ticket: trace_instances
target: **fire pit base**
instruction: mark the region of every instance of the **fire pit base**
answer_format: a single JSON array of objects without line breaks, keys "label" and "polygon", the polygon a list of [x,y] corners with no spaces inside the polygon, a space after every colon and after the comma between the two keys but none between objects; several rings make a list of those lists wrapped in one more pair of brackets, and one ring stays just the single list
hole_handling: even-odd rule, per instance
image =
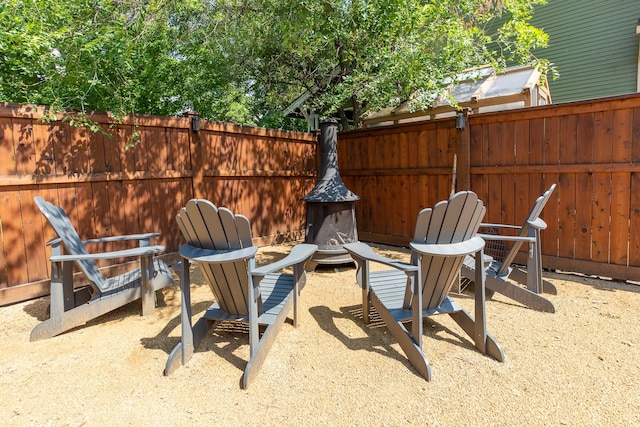
[{"label": "fire pit base", "polygon": [[336,265],[354,263],[354,261],[349,254],[345,249],[339,248],[341,249],[318,249],[311,260],[306,264],[306,271],[314,271],[316,267],[320,264],[325,265]]}]

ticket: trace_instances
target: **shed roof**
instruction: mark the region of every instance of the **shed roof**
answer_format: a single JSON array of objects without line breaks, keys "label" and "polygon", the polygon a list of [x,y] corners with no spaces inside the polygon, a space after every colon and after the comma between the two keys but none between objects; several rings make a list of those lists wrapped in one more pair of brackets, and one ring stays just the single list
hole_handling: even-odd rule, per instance
[{"label": "shed roof", "polygon": [[[397,107],[392,107],[368,114],[364,121],[364,125],[378,125],[431,119],[453,115],[461,108],[468,108],[475,112],[497,111],[551,103],[551,99],[548,86],[542,72],[533,67],[527,66],[520,66],[507,68],[501,73],[497,73],[493,67],[488,66],[471,70],[460,76],[457,83],[448,90],[448,95],[438,98],[431,109],[424,111],[412,111],[408,100]],[[447,97],[453,98],[458,106],[452,106]]]}]

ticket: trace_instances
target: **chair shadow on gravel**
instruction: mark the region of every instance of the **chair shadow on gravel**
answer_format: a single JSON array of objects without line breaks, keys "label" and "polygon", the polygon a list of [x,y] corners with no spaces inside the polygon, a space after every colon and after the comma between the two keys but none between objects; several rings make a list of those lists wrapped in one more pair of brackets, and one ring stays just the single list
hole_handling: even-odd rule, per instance
[{"label": "chair shadow on gravel", "polygon": [[[364,323],[362,305],[341,307],[339,313],[325,306],[316,306],[309,309],[311,314],[323,330],[336,338],[351,350],[365,350],[385,355],[401,362],[415,375],[422,378],[419,373],[415,370],[403,354],[394,349],[391,345],[397,343],[391,334],[386,330],[386,326],[373,307],[370,312],[371,321],[368,325]],[[433,319],[428,318],[423,320],[425,341],[424,345],[428,350],[428,342],[432,339],[442,340],[467,349],[475,350],[474,344],[468,338],[441,324],[433,321]],[[366,337],[351,338],[342,332],[336,323],[336,319],[347,319],[356,323],[365,333]],[[405,326],[410,328],[410,322]]]},{"label": "chair shadow on gravel", "polygon": [[[249,351],[248,325],[240,322],[228,321],[217,321],[209,331],[199,346],[194,349],[194,353],[201,353],[212,352],[243,372],[247,363]],[[171,319],[159,333],[153,337],[141,338],[141,344],[148,349],[158,349],[164,351],[168,355],[180,341],[180,331],[181,325],[179,312],[175,317]],[[202,301],[192,305],[192,318],[198,319],[201,313],[209,308],[211,301]],[[240,347],[246,347],[247,360],[236,355],[245,353]],[[169,336],[177,327],[178,336]]]}]

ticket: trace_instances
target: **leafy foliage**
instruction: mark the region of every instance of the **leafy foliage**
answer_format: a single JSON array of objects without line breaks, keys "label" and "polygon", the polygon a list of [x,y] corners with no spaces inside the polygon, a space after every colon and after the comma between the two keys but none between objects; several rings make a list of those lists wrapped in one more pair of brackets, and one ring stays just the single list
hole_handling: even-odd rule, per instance
[{"label": "leafy foliage", "polygon": [[473,66],[490,64],[500,67],[509,62],[546,64],[530,55],[530,49],[546,45],[546,34],[528,24],[534,5],[544,0],[127,0],[0,0],[0,101],[39,104],[86,112],[92,109],[110,111],[117,116],[132,114],[176,115],[189,110],[199,111],[203,118],[247,124],[280,127],[297,127],[277,114],[307,89],[312,94],[306,105],[325,115],[353,106],[356,125],[364,111],[380,109],[412,98],[415,108],[426,107],[444,87],[445,79]]}]

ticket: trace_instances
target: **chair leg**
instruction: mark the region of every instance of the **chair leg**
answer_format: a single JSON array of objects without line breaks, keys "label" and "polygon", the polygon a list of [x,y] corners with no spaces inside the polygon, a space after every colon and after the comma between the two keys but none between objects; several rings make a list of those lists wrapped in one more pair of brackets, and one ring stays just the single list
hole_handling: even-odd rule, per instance
[{"label": "chair leg", "polygon": [[544,297],[518,285],[504,281],[492,276],[486,276],[486,288],[490,289],[518,302],[532,309],[537,311],[555,313],[555,308],[553,303]]},{"label": "chair leg", "polygon": [[[504,354],[502,348],[492,336],[485,331],[483,335],[485,341],[481,342],[474,340],[475,346],[480,352],[489,356],[500,362],[504,362]],[[451,318],[471,337],[473,338],[476,333],[476,325],[474,320],[469,313],[463,310],[457,312],[449,313]]]},{"label": "chair leg", "polygon": [[174,267],[174,269],[179,270],[181,294],[181,341],[174,348],[171,352],[166,363],[164,373],[165,376],[169,375],[181,366],[185,365],[192,356],[195,350],[215,322],[204,317],[204,314],[192,327],[192,311],[190,291],[189,263],[184,259],[180,267]]},{"label": "chair leg", "polygon": [[370,323],[370,309],[371,305],[369,293],[369,263],[365,260],[354,256],[356,263],[356,279],[358,283],[361,287],[362,293],[362,301],[363,319],[366,325]]},{"label": "chair leg", "polygon": [[37,325],[32,331],[30,337],[30,341],[36,341],[52,337],[76,327],[84,325],[89,321],[118,308],[141,297],[141,289],[138,287],[110,296],[101,298],[82,305],[58,315],[55,315]]},{"label": "chair leg", "polygon": [[430,366],[421,348],[416,341],[402,323],[395,320],[391,314],[373,292],[371,295],[371,301],[378,313],[385,323],[391,334],[397,341],[411,364],[427,381],[431,380]]},{"label": "chair leg", "polygon": [[290,294],[288,298],[273,324],[269,325],[262,335],[257,344],[251,344],[251,356],[246,366],[241,382],[241,388],[246,389],[255,378],[259,372],[292,306],[292,297]]},{"label": "chair leg", "polygon": [[156,305],[155,294],[153,287],[151,285],[150,281],[152,266],[152,261],[150,257],[142,256],[140,260],[141,266],[141,278],[142,306],[142,315],[146,316],[154,314]]},{"label": "chair leg", "polygon": [[[523,285],[527,285],[527,272],[519,268],[514,267],[511,272],[509,278]],[[555,285],[545,279],[541,279],[542,293],[552,294],[553,295],[557,295],[557,289]]]}]

